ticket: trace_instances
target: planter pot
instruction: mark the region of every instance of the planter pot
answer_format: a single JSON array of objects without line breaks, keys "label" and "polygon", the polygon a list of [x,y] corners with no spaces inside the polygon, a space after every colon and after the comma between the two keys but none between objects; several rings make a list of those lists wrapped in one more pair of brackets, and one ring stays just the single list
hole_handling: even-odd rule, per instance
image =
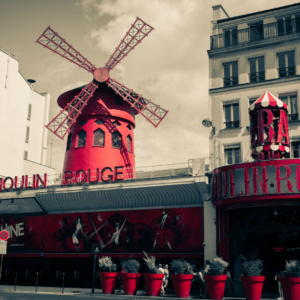
[{"label": "planter pot", "polygon": [[190,293],[191,286],[193,278],[193,274],[186,275],[182,274],[183,275],[171,275],[171,279],[172,278],[175,291],[176,297],[181,298],[188,298]]},{"label": "planter pot", "polygon": [[121,273],[122,282],[123,284],[124,294],[129,295],[136,295],[138,285],[140,280],[141,274],[139,273]]},{"label": "planter pot", "polygon": [[240,277],[242,282],[246,300],[260,300],[262,292],[264,280],[265,280],[265,276],[242,276]]},{"label": "planter pot", "polygon": [[112,273],[104,272],[99,272],[100,282],[101,280],[102,293],[105,294],[114,294],[117,281],[119,275],[120,274],[116,272]]},{"label": "planter pot", "polygon": [[300,298],[300,278],[296,277],[279,277],[279,281],[280,281],[283,293],[284,300],[299,300]]},{"label": "planter pot", "polygon": [[160,294],[162,284],[164,276],[164,274],[158,274],[144,273],[144,276],[146,284],[147,294],[150,296],[159,296]]},{"label": "planter pot", "polygon": [[219,300],[223,299],[225,286],[227,278],[227,275],[211,276],[207,275],[203,276],[205,277],[206,282],[209,295],[211,299]]}]

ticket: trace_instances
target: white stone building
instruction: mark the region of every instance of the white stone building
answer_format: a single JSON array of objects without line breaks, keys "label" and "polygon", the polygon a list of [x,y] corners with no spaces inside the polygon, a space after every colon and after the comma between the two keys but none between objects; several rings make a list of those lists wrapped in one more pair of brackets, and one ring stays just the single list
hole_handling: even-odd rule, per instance
[{"label": "white stone building", "polygon": [[11,176],[29,175],[30,178],[35,173],[52,175],[55,174],[55,170],[45,165],[47,152],[47,130],[45,126],[48,122],[50,99],[50,94],[46,93],[40,94],[33,90],[31,86],[19,71],[19,61],[11,54],[0,49],[0,125],[2,134],[0,152],[1,161],[0,164],[0,175],[4,177]]},{"label": "white stone building", "polygon": [[213,160],[213,168],[224,165],[251,161],[250,152],[249,123],[248,108],[250,103],[267,91],[286,102],[289,108],[289,126],[291,141],[291,157],[299,157],[300,135],[299,127],[300,123],[299,119],[300,67],[300,47],[299,43],[300,31],[300,3],[233,17],[229,17],[222,5],[213,6],[213,18],[211,24],[211,45],[208,51],[209,61],[209,90],[210,118],[213,128],[210,138],[210,150]]}]

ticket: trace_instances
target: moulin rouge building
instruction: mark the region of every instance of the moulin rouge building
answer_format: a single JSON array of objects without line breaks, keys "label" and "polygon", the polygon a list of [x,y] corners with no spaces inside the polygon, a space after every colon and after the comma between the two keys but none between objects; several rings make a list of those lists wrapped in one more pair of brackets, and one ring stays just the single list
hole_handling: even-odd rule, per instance
[{"label": "moulin rouge building", "polygon": [[140,114],[156,127],[163,119],[167,113],[165,109],[118,83],[109,76],[109,71],[154,29],[138,18],[105,66],[98,69],[51,29],[47,28],[37,42],[93,74],[93,80],[88,85],[62,94],[58,99],[58,104],[63,110],[46,126],[56,135],[67,140],[62,179],[54,184],[50,184],[52,179],[46,174],[39,174],[17,177],[5,177],[0,179],[0,227],[9,231],[8,254],[4,257],[2,278],[4,284],[13,284],[18,271],[18,284],[35,284],[35,273],[39,273],[39,281],[41,285],[54,286],[61,285],[62,273],[66,273],[66,286],[90,287],[92,280],[92,259],[93,249],[97,246],[97,258],[107,254],[120,263],[119,258],[133,256],[142,261],[143,251],[156,256],[161,263],[169,263],[172,258],[184,258],[198,266],[204,264],[203,247],[203,200],[209,198],[209,189],[204,176],[191,172],[186,169],[164,170],[154,176],[152,172],[140,174],[136,172],[134,156],[134,141],[135,115]]}]

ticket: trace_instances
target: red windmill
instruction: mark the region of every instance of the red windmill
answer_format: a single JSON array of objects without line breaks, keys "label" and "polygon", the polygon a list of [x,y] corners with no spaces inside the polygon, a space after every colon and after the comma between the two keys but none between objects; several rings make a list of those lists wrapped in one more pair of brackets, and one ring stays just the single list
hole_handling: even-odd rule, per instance
[{"label": "red windmill", "polygon": [[[114,180],[108,173],[115,167],[125,167],[128,171],[126,176],[132,178],[134,166],[133,131],[135,127],[134,115],[141,114],[156,127],[169,112],[158,105],[136,93],[110,77],[109,72],[154,29],[138,17],[103,68],[97,68],[49,27],[44,32],[36,42],[74,63],[93,74],[94,78],[88,85],[64,93],[58,99],[58,105],[63,109],[46,127],[55,134],[63,139],[69,131],[63,171],[69,174],[73,173],[74,178],[85,177],[79,182],[92,181],[98,181],[99,177]],[[88,172],[88,178],[84,175],[81,171]],[[102,170],[100,174],[98,169]]]}]

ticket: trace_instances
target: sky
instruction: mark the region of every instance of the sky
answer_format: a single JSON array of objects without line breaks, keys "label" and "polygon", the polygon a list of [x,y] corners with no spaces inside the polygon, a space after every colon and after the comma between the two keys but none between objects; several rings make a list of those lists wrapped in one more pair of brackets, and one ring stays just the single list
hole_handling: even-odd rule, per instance
[{"label": "sky", "polygon": [[[209,83],[207,51],[210,45],[210,28],[213,5],[221,4],[230,17],[273,8],[294,3],[294,1],[266,0],[214,0],[210,1],[200,0],[8,0],[0,0],[0,48],[15,55],[19,59],[20,71],[26,79],[35,79],[34,90],[40,93],[49,92],[51,96],[50,120],[60,112],[57,102],[58,96],[66,91],[89,83],[93,76],[88,72],[45,48],[35,42],[48,25],[97,67],[103,67],[137,16],[156,29],[109,73],[111,77],[169,111],[165,118],[156,129],[141,115],[136,116],[135,141],[135,158],[137,167],[168,164],[187,163],[189,159],[209,157],[208,140],[210,129],[202,126],[202,120],[209,117],[208,104],[208,93]],[[66,140],[61,140],[49,131],[48,136],[48,147],[47,164],[56,169],[58,175],[62,170]]]}]

